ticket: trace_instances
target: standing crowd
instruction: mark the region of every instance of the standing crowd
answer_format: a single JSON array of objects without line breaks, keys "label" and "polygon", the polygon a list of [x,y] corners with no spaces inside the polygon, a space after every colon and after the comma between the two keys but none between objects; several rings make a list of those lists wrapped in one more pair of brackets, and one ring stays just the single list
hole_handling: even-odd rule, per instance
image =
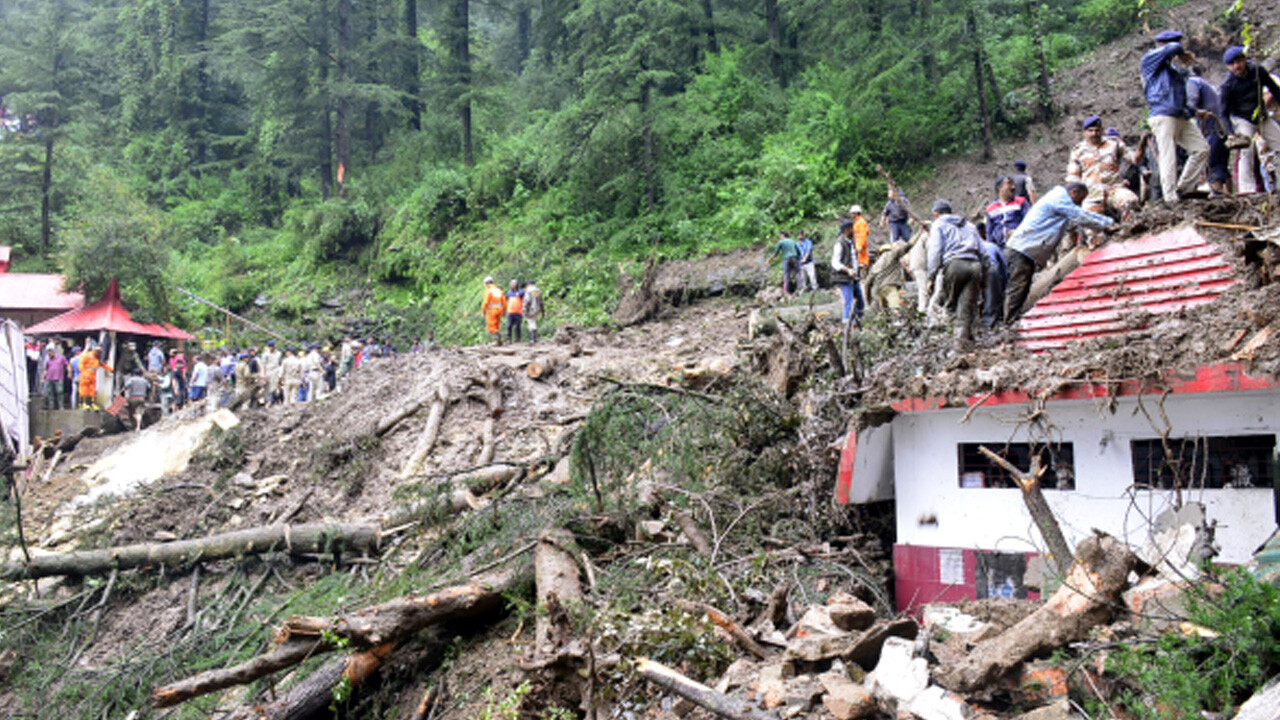
[{"label": "standing crowd", "polygon": [[[1078,244],[1094,248],[1120,223],[1128,222],[1144,202],[1159,202],[1172,207],[1187,199],[1273,191],[1280,140],[1276,103],[1280,90],[1275,79],[1236,45],[1225,52],[1226,79],[1216,87],[1202,77],[1203,63],[1182,45],[1183,34],[1167,30],[1155,36],[1156,47],[1145,54],[1139,68],[1148,110],[1147,129],[1133,148],[1097,114],[1081,120],[1081,138],[1067,159],[1063,183],[1040,195],[1023,161],[1014,162],[1013,172],[994,179],[994,199],[969,216],[958,213],[947,199],[935,200],[929,220],[916,217],[903,193],[891,183],[878,225],[889,228],[888,240],[872,252],[871,228],[858,204],[842,220],[830,256],[831,280],[841,294],[844,322],[859,322],[867,305],[892,313],[901,312],[907,283],[915,284],[918,311],[933,321],[951,320],[959,347],[968,346],[979,326],[991,330],[1017,324],[1027,306],[1035,273]],[[818,289],[812,271],[817,235],[801,233],[799,242],[783,231],[768,258],[782,256],[784,293]]]}]

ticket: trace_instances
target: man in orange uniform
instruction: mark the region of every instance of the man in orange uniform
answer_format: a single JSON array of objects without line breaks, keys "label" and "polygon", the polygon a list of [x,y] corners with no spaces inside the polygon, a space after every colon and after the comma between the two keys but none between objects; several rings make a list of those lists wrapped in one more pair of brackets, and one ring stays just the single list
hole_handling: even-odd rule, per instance
[{"label": "man in orange uniform", "polygon": [[498,345],[502,345],[501,329],[502,319],[505,311],[506,301],[502,289],[495,284],[492,277],[486,277],[484,281],[485,289],[485,297],[482,306],[482,313],[486,320],[487,331]]},{"label": "man in orange uniform", "polygon": [[507,337],[508,342],[520,343],[522,326],[524,307],[524,293],[516,279],[511,279],[510,288],[506,295]]},{"label": "man in orange uniform", "polygon": [[853,233],[854,243],[858,259],[858,271],[860,280],[865,278],[869,264],[869,225],[863,214],[862,209],[859,205],[853,205],[849,211],[853,221]]},{"label": "man in orange uniform", "polygon": [[82,353],[79,360],[80,373],[79,378],[79,396],[82,400],[82,408],[96,410],[100,409],[97,403],[96,394],[96,386],[97,382],[96,373],[97,368],[103,368],[109,372],[114,372],[113,368],[107,365],[101,361],[101,348],[94,348],[93,350]]}]

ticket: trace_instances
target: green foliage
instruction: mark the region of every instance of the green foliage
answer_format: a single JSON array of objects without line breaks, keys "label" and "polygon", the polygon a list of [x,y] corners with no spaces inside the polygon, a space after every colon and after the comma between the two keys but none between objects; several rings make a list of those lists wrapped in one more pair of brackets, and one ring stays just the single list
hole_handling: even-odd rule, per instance
[{"label": "green foliage", "polygon": [[118,279],[122,295],[129,300],[143,304],[138,319],[165,319],[171,315],[169,281],[166,273],[169,257],[168,247],[173,243],[172,221],[169,217],[130,194],[118,180],[103,171],[94,175],[91,193],[81,202],[79,211],[71,220],[64,235],[62,258],[70,287],[80,287],[89,299],[103,295],[112,279]]},{"label": "green foliage", "polygon": [[1188,620],[1217,634],[1211,638],[1168,632],[1149,644],[1125,646],[1112,653],[1107,662],[1107,670],[1121,677],[1125,683],[1122,705],[1136,717],[1150,719],[1197,716],[1204,712],[1228,712],[1280,671],[1280,588],[1257,579],[1245,569],[1233,568],[1222,577],[1222,592],[1193,587],[1188,596]]}]

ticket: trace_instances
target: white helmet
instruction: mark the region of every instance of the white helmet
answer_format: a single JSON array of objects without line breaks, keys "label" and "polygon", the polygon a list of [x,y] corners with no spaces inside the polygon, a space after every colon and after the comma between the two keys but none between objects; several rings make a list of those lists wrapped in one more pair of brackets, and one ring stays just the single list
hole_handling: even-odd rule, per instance
[{"label": "white helmet", "polygon": [[851,215],[855,215],[862,214],[862,209],[860,205],[855,204],[851,207],[849,211]]}]

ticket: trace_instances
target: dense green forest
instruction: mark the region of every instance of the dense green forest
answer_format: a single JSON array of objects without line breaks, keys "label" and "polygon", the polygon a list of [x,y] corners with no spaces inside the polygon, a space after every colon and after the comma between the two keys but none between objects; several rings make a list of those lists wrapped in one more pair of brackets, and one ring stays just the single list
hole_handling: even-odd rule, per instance
[{"label": "dense green forest", "polygon": [[95,296],[113,274],[147,317],[166,317],[194,329],[213,322],[209,310],[174,299],[179,285],[239,311],[258,308],[276,323],[334,332],[316,321],[321,303],[353,303],[386,331],[404,336],[437,326],[442,340],[467,341],[479,334],[480,276],[535,277],[548,295],[553,322],[602,320],[615,302],[620,273],[635,274],[648,257],[675,258],[762,242],[779,229],[828,218],[852,200],[877,208],[885,189],[876,162],[909,180],[939,158],[1018,132],[1052,108],[1047,75],[1098,44],[1133,28],[1157,4],[1152,0],[863,0],[363,0],[0,0],[0,91],[7,116],[0,143],[0,243],[14,246],[19,270],[61,270]]}]

